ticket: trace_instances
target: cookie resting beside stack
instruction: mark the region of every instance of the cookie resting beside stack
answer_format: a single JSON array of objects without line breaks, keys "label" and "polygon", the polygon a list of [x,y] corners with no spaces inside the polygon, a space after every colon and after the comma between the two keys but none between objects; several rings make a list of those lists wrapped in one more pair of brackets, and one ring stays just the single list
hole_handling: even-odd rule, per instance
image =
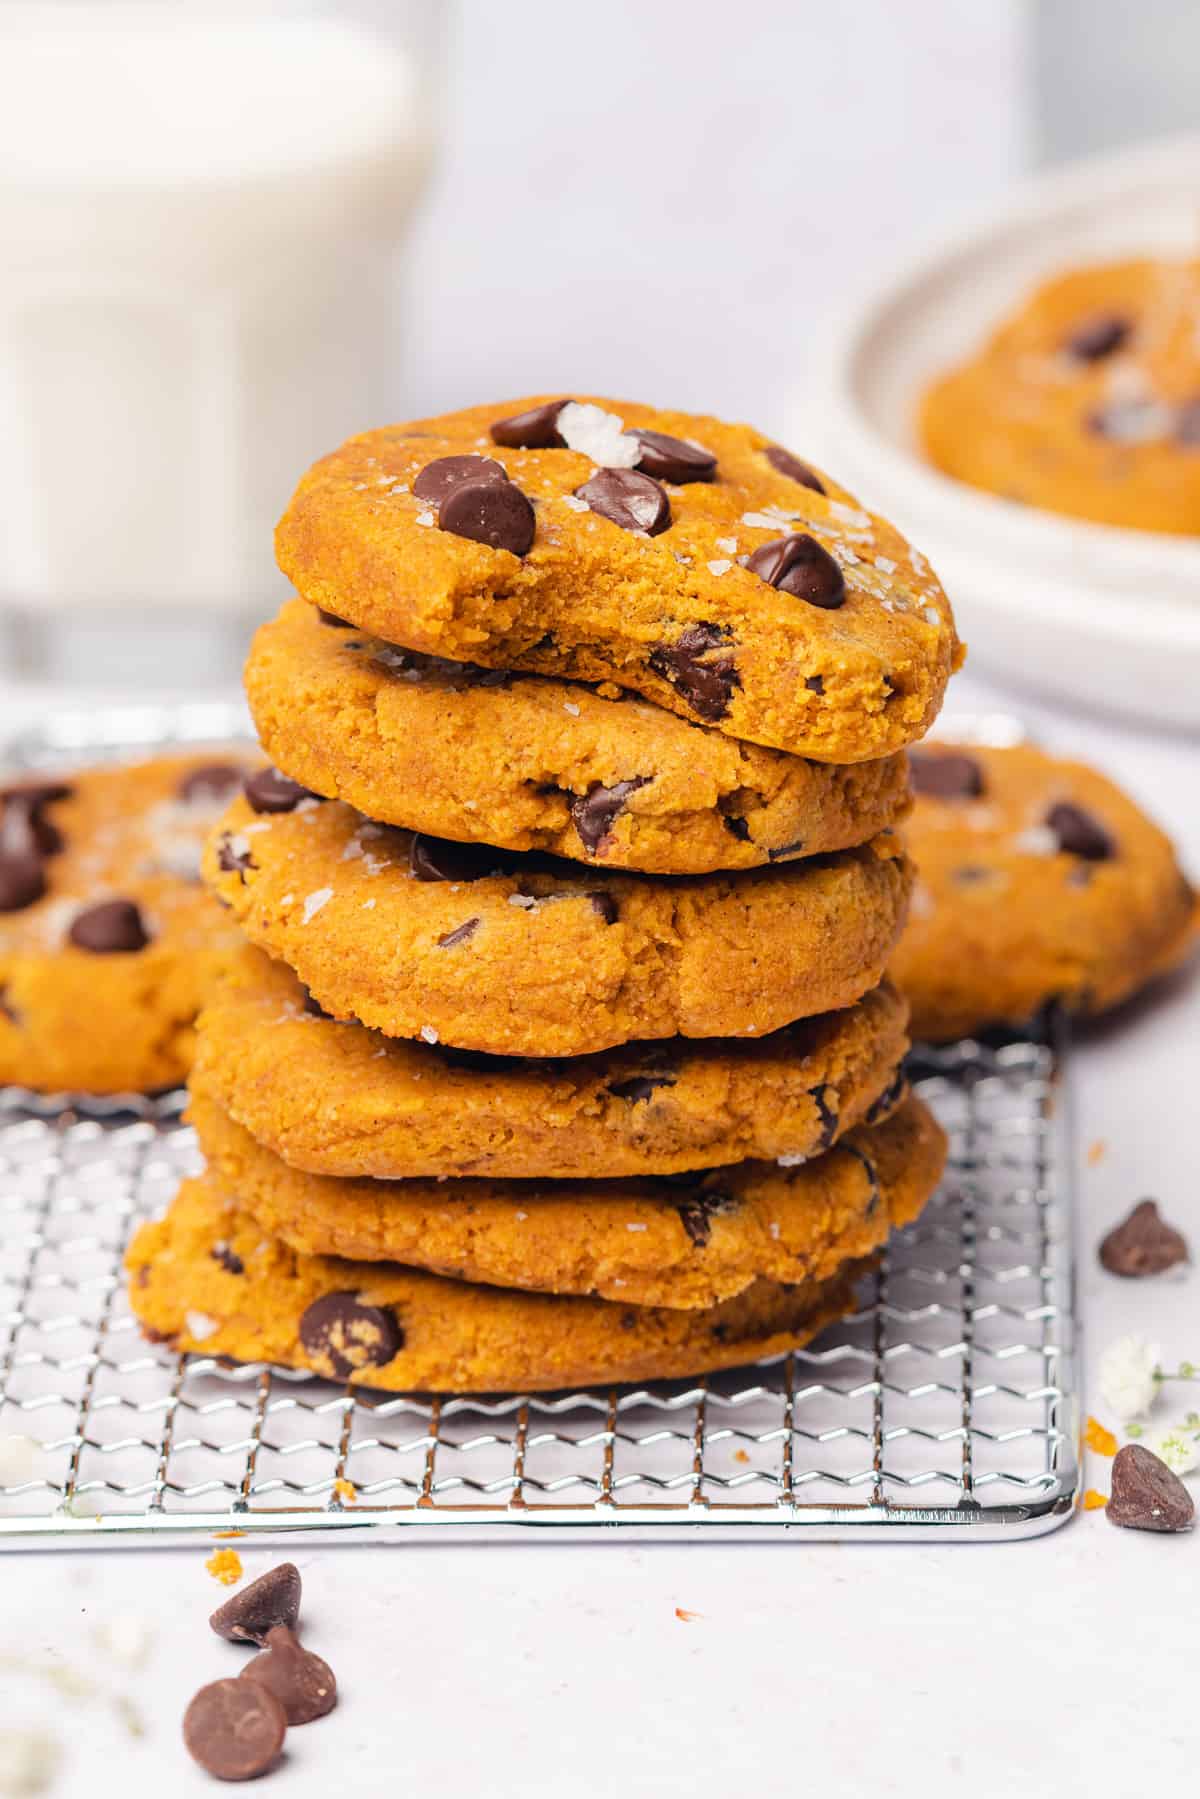
[{"label": "cookie resting beside stack", "polygon": [[695,1373],[800,1344],[853,1303],[854,1281],[894,1227],[917,1215],[938,1181],[945,1150],[941,1131],[903,1084],[907,1008],[882,977],[904,922],[912,875],[896,831],[910,806],[904,751],[932,721],[961,652],[946,599],[918,553],[832,482],[748,427],[639,407],[543,398],[367,433],[310,470],[278,529],[279,560],[300,594],[257,633],[245,683],[272,769],[251,776],[209,841],[204,875],[248,943],[203,1017],[190,1108],[208,1165],[129,1251],[130,1299],[148,1334],[179,1348],[277,1363],[388,1390],[537,1389]]}]

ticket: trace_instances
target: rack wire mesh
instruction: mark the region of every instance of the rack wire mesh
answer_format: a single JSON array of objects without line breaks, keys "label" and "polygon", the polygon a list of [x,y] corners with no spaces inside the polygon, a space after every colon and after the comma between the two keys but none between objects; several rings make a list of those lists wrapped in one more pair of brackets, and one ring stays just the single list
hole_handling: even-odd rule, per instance
[{"label": "rack wire mesh", "polygon": [[[100,1101],[0,1089],[0,1544],[172,1542],[182,1533],[319,1531],[367,1541],[417,1528],[481,1537],[518,1532],[669,1535],[945,1536],[979,1540],[1038,1534],[1070,1517],[1079,1487],[1079,1394],[1069,1144],[1062,1029],[1052,1018],[1034,1035],[915,1051],[911,1074],[951,1136],[948,1174],[921,1219],[894,1239],[849,1317],[803,1350],[707,1378],[558,1394],[442,1398],[370,1394],[269,1367],[174,1355],[142,1342],[125,1296],[120,1262],[132,1229],[163,1206],[199,1158],[179,1094]],[[167,718],[146,707],[135,714],[60,721],[8,757],[34,767],[88,752],[234,734],[242,714],[207,707]]]}]

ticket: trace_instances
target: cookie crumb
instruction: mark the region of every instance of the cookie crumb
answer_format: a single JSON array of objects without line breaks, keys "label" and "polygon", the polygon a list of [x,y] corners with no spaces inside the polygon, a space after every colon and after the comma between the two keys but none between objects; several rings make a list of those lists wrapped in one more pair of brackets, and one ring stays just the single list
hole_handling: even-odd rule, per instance
[{"label": "cookie crumb", "polygon": [[1083,1507],[1087,1512],[1106,1508],[1108,1503],[1108,1497],[1097,1490],[1088,1488],[1083,1495]]},{"label": "cookie crumb", "polygon": [[236,1584],[243,1576],[243,1565],[237,1552],[231,1549],[215,1550],[205,1563],[206,1571],[222,1585],[230,1586]]},{"label": "cookie crumb", "polygon": [[352,1482],[344,1478],[340,1478],[333,1483],[333,1494],[344,1503],[353,1503],[357,1498],[357,1489]]},{"label": "cookie crumb", "polygon": [[703,1620],[704,1615],[698,1612],[676,1606],[675,1611],[675,1615],[678,1620],[685,1622],[691,1622]]},{"label": "cookie crumb", "polygon": [[1106,1157],[1108,1148],[1106,1140],[1102,1138],[1097,1138],[1089,1146],[1087,1153],[1087,1162],[1090,1167],[1098,1166]]},{"label": "cookie crumb", "polygon": [[1108,1457],[1115,1456],[1118,1446],[1116,1436],[1093,1417],[1088,1417],[1084,1440],[1087,1447],[1095,1453]]}]

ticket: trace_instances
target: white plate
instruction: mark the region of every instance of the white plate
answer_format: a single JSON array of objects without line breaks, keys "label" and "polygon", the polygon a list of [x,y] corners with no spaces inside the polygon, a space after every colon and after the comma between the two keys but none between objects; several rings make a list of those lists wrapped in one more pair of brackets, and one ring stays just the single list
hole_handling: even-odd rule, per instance
[{"label": "white plate", "polygon": [[1194,539],[1099,526],[1020,506],[946,478],[921,459],[913,431],[916,400],[929,378],[966,354],[1038,280],[1071,265],[1141,253],[1195,254],[1200,240],[1200,136],[1087,161],[1029,184],[1009,206],[971,238],[922,261],[863,307],[831,344],[815,416],[810,390],[793,441],[812,447],[814,422],[824,463],[868,505],[894,520],[932,560],[949,592],[976,665],[1059,695],[1176,726],[1200,730],[1200,536]]}]

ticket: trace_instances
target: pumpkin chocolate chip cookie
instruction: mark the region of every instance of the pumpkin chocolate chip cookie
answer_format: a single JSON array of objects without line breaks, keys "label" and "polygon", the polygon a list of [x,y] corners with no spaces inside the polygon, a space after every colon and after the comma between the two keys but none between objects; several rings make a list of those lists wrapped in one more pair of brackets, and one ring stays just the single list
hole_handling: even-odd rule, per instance
[{"label": "pumpkin chocolate chip cookie", "polygon": [[15,780],[0,792],[0,1082],[42,1091],[136,1092],[174,1085],[186,1075],[191,1059],[195,1017],[222,967],[238,952],[240,937],[199,883],[203,839],[240,784],[247,764],[233,753],[209,751]]},{"label": "pumpkin chocolate chip cookie", "polygon": [[920,737],[937,713],[947,679],[963,657],[946,597],[925,562],[890,525],[866,512],[841,488],[747,426],[629,404],[558,397],[475,409],[366,433],[321,460],[304,477],[277,530],[278,564],[307,601],[387,641],[435,657],[627,687],[684,717],[750,742],[837,764],[881,759]]},{"label": "pumpkin chocolate chip cookie", "polygon": [[319,802],[272,770],[253,777],[206,847],[205,877],[252,941],[293,968],[324,1010],[385,1032],[497,1054],[572,1056],[646,1038],[763,1035],[797,1019],[852,1004],[880,979],[903,920],[911,874],[897,839],[888,831],[855,850],[738,874],[672,878],[612,873],[434,839],[372,823],[339,801]]},{"label": "pumpkin chocolate chip cookie", "polygon": [[1132,994],[1151,977],[1183,958],[1196,936],[1196,897],[1180,870],[1170,841],[1130,799],[1099,773],[1083,764],[1057,760],[1030,746],[1001,749],[937,744],[911,755],[917,802],[904,834],[919,871],[909,922],[889,970],[912,1005],[914,1036],[945,1040],[993,1023],[1025,1024],[1046,1001],[1059,1000],[1074,1012],[1098,1013]]},{"label": "pumpkin chocolate chip cookie", "polygon": [[687,1375],[762,1358],[802,1344],[852,1306],[855,1266],[822,1283],[794,1287],[760,1281],[719,1306],[695,1310],[635,1307],[603,1300],[511,1291],[461,1282],[402,1267],[299,1254],[265,1233],[210,1174],[186,1182],[164,1218],[142,1226],[127,1253],[130,1303],[147,1336],[174,1349],[303,1369],[329,1379],[392,1391],[465,1392],[539,1390]]},{"label": "pumpkin chocolate chip cookie", "polygon": [[540,850],[609,867],[684,874],[753,867],[773,861],[834,851],[863,842],[900,818],[909,804],[903,754],[841,767],[746,744],[619,691],[452,662],[382,644],[296,599],[256,634],[246,670],[246,688],[263,746],[280,768],[312,791],[347,801],[374,819],[449,838],[490,843],[517,851]]},{"label": "pumpkin chocolate chip cookie", "polygon": [[921,431],[927,453],[939,468],[976,487],[1055,512],[1114,525],[1185,534],[1200,532],[1200,262],[1142,259],[1073,270],[1042,284],[969,360],[934,383],[922,402]]},{"label": "pumpkin chocolate chip cookie", "polygon": [[815,1156],[868,1115],[894,1085],[907,1044],[905,1005],[886,983],[852,1006],[753,1040],[633,1045],[589,1057],[543,1061],[490,1057],[395,1038],[319,1015],[292,970],[249,947],[202,1014],[190,1084],[193,1097],[214,1102],[292,1166],[325,1175],[395,1178],[476,1175],[565,1179],[669,1173],[756,1158]]},{"label": "pumpkin chocolate chip cookie", "polygon": [[360,1261],[391,1261],[470,1281],[510,1288],[624,1300],[640,1306],[698,1309],[731,1297],[761,1278],[794,1284],[821,1281],[881,1246],[890,1228],[914,1218],[937,1184],[944,1158],[944,1137],[923,1104],[910,1098],[884,1123],[859,1127],[818,1158],[791,1168],[760,1161],[683,1177],[539,1182],[535,1180],[341,1180],[292,1170],[211,1102],[194,1096],[190,1113],[211,1171],[265,1232],[304,1254],[333,1254]]}]

